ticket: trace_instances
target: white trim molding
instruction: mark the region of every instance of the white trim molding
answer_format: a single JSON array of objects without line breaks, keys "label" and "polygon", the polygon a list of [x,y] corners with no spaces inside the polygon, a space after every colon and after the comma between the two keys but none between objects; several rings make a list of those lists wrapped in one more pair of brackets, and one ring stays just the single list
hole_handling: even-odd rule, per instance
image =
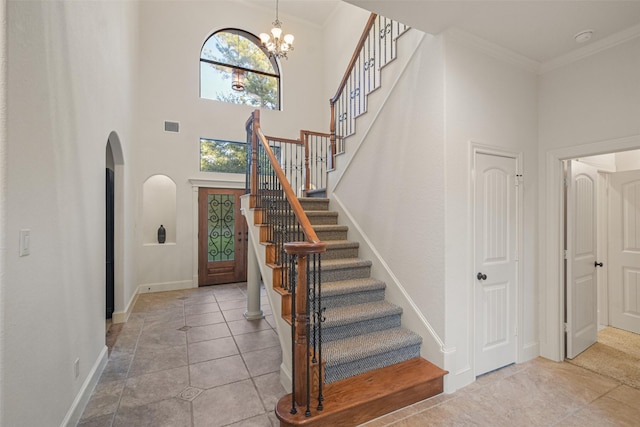
[{"label": "white trim molding", "polygon": [[107,346],[104,346],[78,393],[61,424],[61,427],[73,427],[77,425],[94,390],[108,362],[108,350]]},{"label": "white trim molding", "polygon": [[564,294],[564,283],[563,279],[564,271],[562,251],[563,247],[564,224],[562,220],[563,214],[563,184],[562,161],[576,158],[630,150],[640,149],[640,135],[633,135],[627,137],[572,146],[550,151],[542,154],[545,161],[540,164],[540,177],[545,179],[541,186],[544,190],[539,194],[540,200],[539,248],[540,263],[539,267],[540,287],[540,355],[551,360],[560,361],[564,359],[564,347],[563,316],[565,303]]}]

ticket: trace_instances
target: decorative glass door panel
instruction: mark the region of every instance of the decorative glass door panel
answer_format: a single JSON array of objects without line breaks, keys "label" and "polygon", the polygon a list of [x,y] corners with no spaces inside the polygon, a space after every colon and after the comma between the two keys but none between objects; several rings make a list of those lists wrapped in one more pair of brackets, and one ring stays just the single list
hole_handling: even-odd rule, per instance
[{"label": "decorative glass door panel", "polygon": [[246,281],[246,273],[247,229],[245,220],[240,211],[240,197],[245,190],[200,188],[199,195],[199,286]]}]

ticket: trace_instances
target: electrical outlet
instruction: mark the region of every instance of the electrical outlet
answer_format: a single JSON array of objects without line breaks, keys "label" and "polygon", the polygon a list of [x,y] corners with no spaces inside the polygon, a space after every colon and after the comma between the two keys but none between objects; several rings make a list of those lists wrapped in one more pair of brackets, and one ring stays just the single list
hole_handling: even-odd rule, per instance
[{"label": "electrical outlet", "polygon": [[80,368],[79,366],[80,360],[78,357],[74,362],[73,367],[74,365],[74,374],[76,379],[79,377],[80,373]]}]

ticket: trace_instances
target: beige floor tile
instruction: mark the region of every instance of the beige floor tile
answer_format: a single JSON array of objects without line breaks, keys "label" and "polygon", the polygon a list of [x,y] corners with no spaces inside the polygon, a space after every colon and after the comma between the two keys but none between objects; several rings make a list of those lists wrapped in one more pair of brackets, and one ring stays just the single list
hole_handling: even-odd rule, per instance
[{"label": "beige floor tile", "polygon": [[618,401],[605,396],[580,410],[558,423],[559,426],[574,426],[578,427],[599,426],[620,426],[637,427],[640,423],[640,408],[636,407],[631,407]]},{"label": "beige floor tile", "polygon": [[241,296],[240,299],[218,300],[218,304],[220,309],[224,311],[234,309],[245,309],[246,311],[247,305],[246,296]]},{"label": "beige floor tile", "polygon": [[225,310],[222,312],[227,322],[239,320],[245,320],[244,313],[247,311],[245,306],[245,308],[241,308]]},{"label": "beige floor tile", "polygon": [[[634,408],[640,408],[640,390],[630,387],[626,385],[621,385],[614,389],[607,394],[606,397],[613,399],[625,404]],[[639,423],[640,425],[640,418]]]},{"label": "beige floor tile", "polygon": [[77,424],[77,427],[112,427],[113,417],[114,419],[114,414],[108,414],[106,415],[100,416],[82,421]]},{"label": "beige floor tile", "polygon": [[234,337],[239,348],[242,353],[271,347],[279,345],[279,341],[276,333],[272,330],[266,330],[247,334],[238,335]]},{"label": "beige floor tile", "polygon": [[186,319],[186,325],[191,327],[196,326],[202,326],[212,324],[221,323],[225,321],[224,317],[220,311],[216,311],[218,312],[213,312],[197,314],[188,315]]},{"label": "beige floor tile", "polygon": [[227,321],[228,326],[231,331],[232,335],[237,335],[260,331],[265,330],[272,329],[270,324],[263,319],[255,320],[251,320],[241,319],[243,320],[231,321]]},{"label": "beige floor tile", "polygon": [[241,357],[237,355],[189,365],[189,369],[191,381],[191,386],[203,389],[207,389],[243,380],[249,378],[250,376]]},{"label": "beige floor tile", "polygon": [[189,306],[195,305],[210,304],[214,304],[217,302],[213,294],[214,293],[210,291],[210,292],[204,295],[200,295],[194,298],[189,298],[185,300],[184,301],[185,308]]},{"label": "beige floor tile", "polygon": [[239,354],[236,344],[232,337],[226,337],[222,338],[198,342],[189,344],[188,349],[189,363],[192,364],[234,355]]},{"label": "beige floor tile", "polygon": [[187,366],[138,376],[129,378],[126,382],[119,408],[130,408],[144,405],[174,397],[178,395],[183,389],[189,385],[189,374]]},{"label": "beige floor tile", "polygon": [[108,362],[103,371],[100,380],[101,382],[105,382],[119,380],[123,380],[127,377],[132,360],[133,360],[134,354],[125,352],[113,351],[109,356]]},{"label": "beige floor tile", "polygon": [[207,313],[218,312],[221,310],[216,302],[211,302],[209,303],[205,303],[189,305],[185,305],[185,315],[189,316],[191,315]]},{"label": "beige floor tile", "polygon": [[273,427],[270,418],[265,414],[255,417],[251,418],[231,424],[227,427]]},{"label": "beige floor tile", "polygon": [[246,420],[265,413],[262,402],[251,380],[246,380],[207,390],[200,394],[193,402],[193,409],[194,427],[214,427],[223,426],[244,420]]},{"label": "beige floor tile", "polygon": [[264,406],[267,411],[275,411],[275,406],[280,399],[287,394],[280,381],[280,375],[278,371],[260,376],[254,376],[253,379],[254,383],[263,402]]},{"label": "beige floor tile", "polygon": [[233,287],[234,288],[218,289],[214,290],[214,295],[219,304],[223,302],[235,300],[239,300],[244,301],[244,304],[246,304],[246,294],[237,288]]},{"label": "beige floor tile", "polygon": [[187,349],[186,344],[178,346],[164,347],[160,351],[155,347],[148,347],[139,349],[136,353],[129,372],[129,377],[155,372],[188,365],[187,354]]},{"label": "beige floor tile", "polygon": [[114,420],[113,427],[130,427],[134,426],[139,427],[143,426],[164,427],[191,427],[191,406],[189,402],[174,398],[169,399],[141,406],[126,408],[119,410]]},{"label": "beige floor tile", "polygon": [[216,324],[203,326],[193,327],[186,331],[189,344],[193,343],[203,341],[215,339],[223,337],[231,336],[228,326],[224,323],[220,323]]},{"label": "beige floor tile", "polygon": [[173,326],[167,327],[159,327],[148,330],[142,332],[138,341],[138,349],[149,347],[159,349],[182,345],[186,345],[186,335],[184,331],[178,329]]},{"label": "beige floor tile", "polygon": [[249,371],[252,377],[258,376],[273,372],[279,372],[282,361],[282,352],[280,346],[271,347],[251,352],[244,352],[242,356]]},{"label": "beige floor tile", "polygon": [[85,408],[80,421],[82,421],[101,416],[114,413],[117,409],[125,383],[124,379],[117,381],[111,381],[98,383]]}]

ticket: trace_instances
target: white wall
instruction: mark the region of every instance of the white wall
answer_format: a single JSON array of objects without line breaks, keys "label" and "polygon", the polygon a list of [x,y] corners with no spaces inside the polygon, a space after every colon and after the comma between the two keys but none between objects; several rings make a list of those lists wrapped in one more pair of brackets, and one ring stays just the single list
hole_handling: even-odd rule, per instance
[{"label": "white wall", "polygon": [[524,235],[520,236],[522,252],[520,256],[520,286],[518,314],[519,321],[518,354],[519,362],[537,356],[536,263],[536,223],[535,204],[537,200],[537,76],[533,71],[494,57],[469,46],[466,41],[447,36],[445,48],[446,64],[445,114],[446,118],[445,165],[445,229],[446,234],[444,250],[446,260],[445,295],[445,341],[448,347],[455,348],[455,361],[449,370],[454,378],[458,376],[456,388],[474,380],[473,325],[473,309],[475,278],[473,268],[473,255],[471,142],[523,155],[524,195],[522,210]]},{"label": "white wall", "polygon": [[[136,190],[139,200],[136,217],[138,225],[136,235],[139,283],[141,290],[198,286],[194,281],[193,266],[197,258],[194,229],[195,221],[193,189],[189,179],[209,180],[221,177],[216,174],[199,172],[199,138],[203,137],[242,141],[246,139],[244,125],[252,111],[251,107],[199,98],[200,49],[209,35],[220,29],[232,27],[258,34],[269,29],[274,17],[274,7],[251,7],[242,2],[222,1],[163,1],[140,3],[140,83],[138,87],[140,118],[137,124],[137,142],[134,155],[136,166]],[[283,111],[261,110],[261,120],[264,132],[268,135],[297,139],[300,129],[328,131],[326,119],[328,106],[324,93],[322,27],[288,17],[282,7],[280,15],[284,30],[295,35],[295,50],[281,64],[283,98]],[[143,246],[141,193],[143,182],[153,174],[165,174],[176,183],[177,222],[176,226],[175,245]],[[164,133],[163,124],[165,120],[180,122],[180,133]]]},{"label": "white wall", "polygon": [[640,150],[634,150],[621,153],[615,153],[615,161],[616,171],[621,171],[636,170],[640,169]]},{"label": "white wall", "polygon": [[[105,338],[105,147],[110,133],[116,130],[123,145],[125,162],[130,161],[129,146],[132,142],[132,100],[135,48],[136,4],[129,2],[96,2],[8,1],[8,139],[6,155],[6,224],[2,234],[2,246],[6,248],[6,261],[3,265],[1,310],[4,323],[0,346],[0,364],[3,368],[0,386],[3,408],[0,412],[0,425],[51,426],[74,420],[74,405],[90,385],[91,375],[106,355]],[[18,257],[18,233],[20,229],[31,229],[31,255]],[[73,363],[78,357],[80,372],[75,378]],[[130,270],[124,268],[124,276],[131,280]],[[125,234],[132,234],[132,230],[125,227]]]},{"label": "white wall", "polygon": [[596,53],[581,60],[540,75],[539,104],[539,147],[541,196],[539,205],[540,219],[540,276],[542,285],[540,289],[541,355],[558,360],[562,353],[562,342],[560,326],[563,304],[562,300],[561,267],[559,263],[557,235],[561,230],[559,159],[581,157],[609,152],[640,148],[640,55],[640,37]]}]

